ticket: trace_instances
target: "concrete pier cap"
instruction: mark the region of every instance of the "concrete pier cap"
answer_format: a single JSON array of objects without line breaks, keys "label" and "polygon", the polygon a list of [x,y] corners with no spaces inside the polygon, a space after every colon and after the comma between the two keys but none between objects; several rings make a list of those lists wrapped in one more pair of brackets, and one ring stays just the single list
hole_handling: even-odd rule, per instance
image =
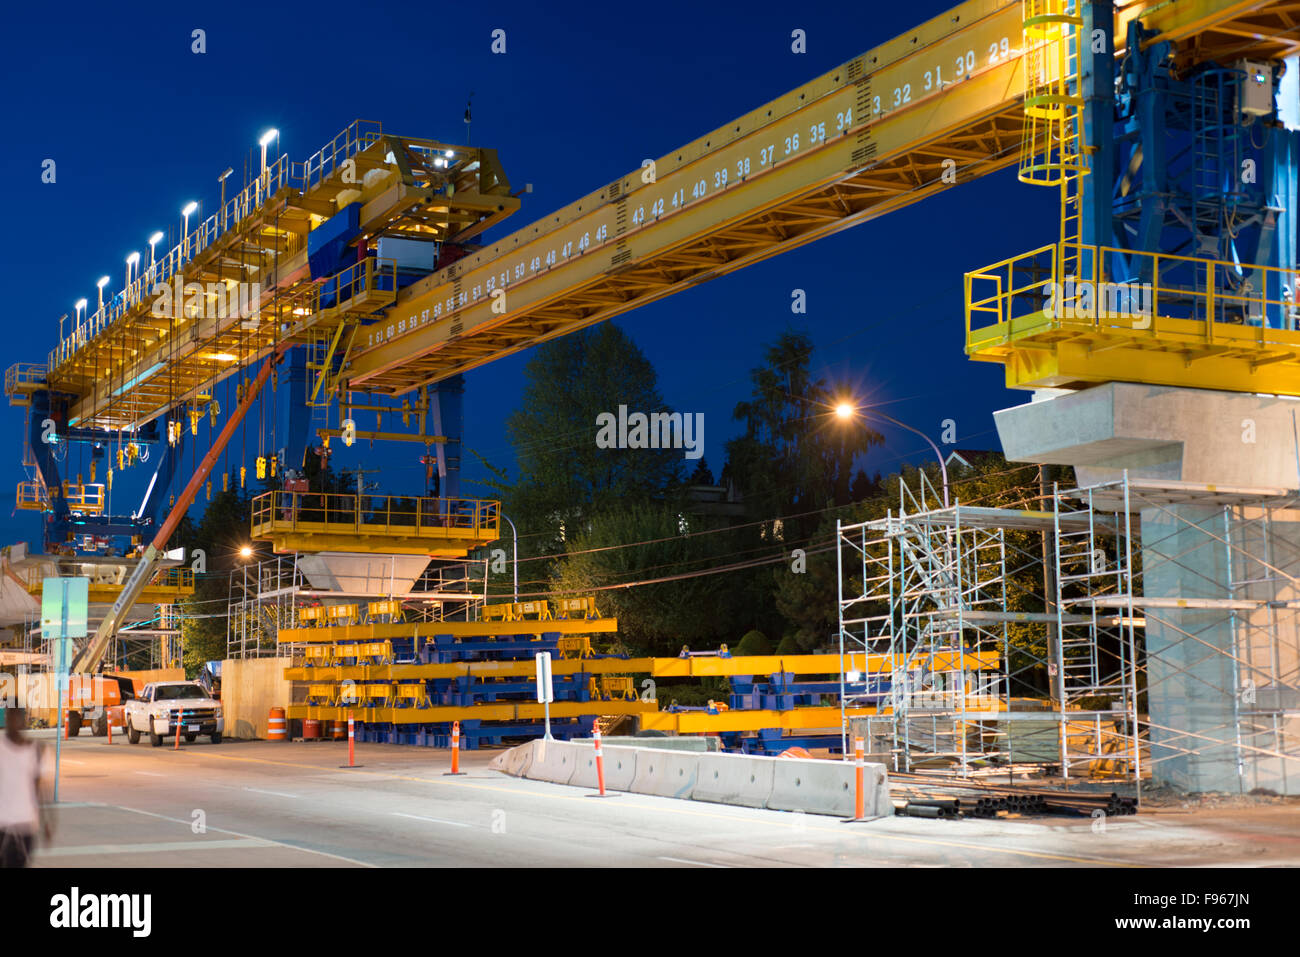
[{"label": "concrete pier cap", "polygon": [[995,422],[1007,460],[1075,466],[1078,485],[1085,486],[1122,478],[1126,468],[1130,477],[1243,486],[1300,489],[1300,400],[1283,397],[1125,383],[1109,383],[1078,391],[1038,390],[1031,402],[995,412]]}]

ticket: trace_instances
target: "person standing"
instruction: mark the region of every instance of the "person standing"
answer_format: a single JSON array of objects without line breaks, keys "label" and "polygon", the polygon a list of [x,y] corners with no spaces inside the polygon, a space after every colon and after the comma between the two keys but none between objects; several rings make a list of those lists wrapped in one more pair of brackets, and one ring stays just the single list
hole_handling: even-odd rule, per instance
[{"label": "person standing", "polygon": [[42,750],[39,743],[25,736],[26,710],[19,708],[7,708],[5,715],[4,729],[0,739],[0,867],[23,867],[29,864],[38,831],[42,832],[48,843],[52,832],[48,815],[42,813],[41,797]]}]

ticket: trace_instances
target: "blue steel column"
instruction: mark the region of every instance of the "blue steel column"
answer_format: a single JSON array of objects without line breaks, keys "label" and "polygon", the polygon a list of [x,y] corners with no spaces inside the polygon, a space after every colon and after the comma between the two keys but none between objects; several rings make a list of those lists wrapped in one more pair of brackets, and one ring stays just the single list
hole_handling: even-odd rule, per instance
[{"label": "blue steel column", "polygon": [[447,441],[436,445],[440,480],[440,497],[457,499],[460,495],[459,478],[463,429],[463,404],[464,382],[463,376],[456,375],[437,384],[431,391],[430,402],[435,434],[445,436]]},{"label": "blue steel column", "polygon": [[1081,243],[1093,246],[1116,246],[1112,212],[1115,153],[1114,136],[1114,10],[1112,0],[1092,0],[1083,4],[1081,35],[1079,39],[1083,108],[1083,139],[1089,174],[1081,178]]},{"label": "blue steel column", "polygon": [[279,447],[277,451],[284,468],[299,472],[303,471],[307,447],[311,444],[311,410],[307,403],[310,386],[310,373],[307,367],[307,347],[297,346],[290,349],[278,372],[278,382],[277,391],[283,390],[288,394],[278,397],[276,402],[277,436]]}]

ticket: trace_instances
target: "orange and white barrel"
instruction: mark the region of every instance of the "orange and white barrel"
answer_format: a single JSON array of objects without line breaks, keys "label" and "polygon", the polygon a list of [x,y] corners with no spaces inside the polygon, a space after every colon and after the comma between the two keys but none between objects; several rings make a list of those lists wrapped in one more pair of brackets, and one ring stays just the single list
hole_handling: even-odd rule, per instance
[{"label": "orange and white barrel", "polygon": [[281,707],[272,707],[269,711],[267,740],[276,741],[288,741],[285,709]]}]

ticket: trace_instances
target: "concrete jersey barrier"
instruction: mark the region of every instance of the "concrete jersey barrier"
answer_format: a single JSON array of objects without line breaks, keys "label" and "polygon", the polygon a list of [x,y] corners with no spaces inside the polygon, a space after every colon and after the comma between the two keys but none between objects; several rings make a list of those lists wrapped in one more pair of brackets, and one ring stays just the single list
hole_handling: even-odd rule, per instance
[{"label": "concrete jersey barrier", "polygon": [[[657,749],[602,746],[606,789],[738,806],[852,817],[855,801],[855,764],[846,762]],[[597,784],[593,743],[534,740],[497,756],[488,767],[516,776],[594,789]],[[872,763],[864,765],[864,812],[869,818],[893,814],[885,765]]]},{"label": "concrete jersey barrier", "polygon": [[[639,749],[624,747],[606,747],[602,745],[603,767],[606,790],[630,791],[635,777]],[[581,749],[576,759],[576,771],[568,784],[595,790],[598,784],[594,747],[584,747],[582,743],[577,743]]]},{"label": "concrete jersey barrier", "polygon": [[694,800],[765,809],[772,790],[775,759],[770,758],[720,753],[702,754],[699,761],[696,785],[692,796]]}]

